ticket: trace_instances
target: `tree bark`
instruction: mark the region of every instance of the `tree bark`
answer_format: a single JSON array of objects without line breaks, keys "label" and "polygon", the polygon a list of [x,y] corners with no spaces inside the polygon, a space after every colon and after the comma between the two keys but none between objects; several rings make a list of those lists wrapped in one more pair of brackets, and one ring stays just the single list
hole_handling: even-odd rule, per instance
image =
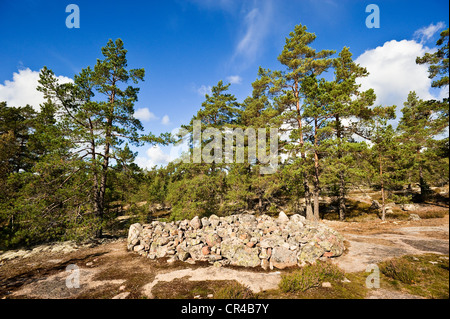
[{"label": "tree bark", "polygon": [[[104,216],[104,208],[107,179],[109,164],[110,154],[110,150],[112,134],[112,129],[114,113],[115,94],[115,90],[113,89],[110,96],[109,101],[110,106],[107,121],[105,136],[105,147],[103,156],[103,160],[101,174],[101,179],[99,193],[98,207],[97,216],[99,219],[99,227],[96,234],[96,237],[102,237],[103,231],[102,227]],[[112,85],[114,88],[115,84],[115,80],[113,80]]]},{"label": "tree bark", "polygon": [[338,203],[339,217],[341,221],[345,220],[346,213],[345,198],[345,181],[344,172],[341,170],[339,173],[339,190]]},{"label": "tree bark", "polygon": [[[89,126],[91,138],[90,144],[91,144],[92,161],[93,181],[94,211],[94,215],[98,217],[102,215],[102,208],[100,191],[99,184],[98,175],[96,165],[96,149],[94,135],[94,128],[91,119],[89,119]],[[95,235],[97,237],[101,237],[101,233],[99,233],[97,229]]]},{"label": "tree bark", "polygon": [[318,128],[317,119],[315,119],[315,123],[314,144],[314,217],[317,221],[318,220],[320,219],[319,212],[319,202],[320,188],[319,167],[318,145],[318,141],[317,130]]},{"label": "tree bark", "polygon": [[385,193],[384,189],[383,170],[382,159],[381,152],[379,156],[380,174],[381,187],[382,203],[382,216],[381,218],[384,222],[385,218],[386,211],[385,202]]},{"label": "tree bark", "polygon": [[423,169],[422,164],[420,160],[420,149],[418,149],[417,152],[417,162],[419,165],[419,178],[420,196],[420,201],[422,202],[426,200],[427,191],[426,186],[426,185],[423,174]]},{"label": "tree bark", "polygon": [[[302,128],[302,121],[301,123],[302,118],[300,109],[299,92],[298,80],[295,80],[294,88],[294,92],[296,99],[297,117],[297,121],[299,129],[299,141],[301,149],[300,154],[301,152],[302,164],[305,166],[306,162],[306,155],[303,149],[304,145],[304,142]],[[306,215],[306,219],[310,220],[314,220],[314,216],[312,208],[310,188],[308,182],[308,176],[304,166],[303,168],[303,183],[305,195]]]},{"label": "tree bark", "polygon": [[[339,217],[342,222],[345,218],[346,211],[345,202],[345,175],[343,170],[339,168],[339,185],[338,200],[337,200],[339,216]],[[341,165],[342,153],[341,147],[342,143],[342,128],[339,115],[336,115],[336,132],[338,143],[338,152],[337,150],[338,165]]]}]

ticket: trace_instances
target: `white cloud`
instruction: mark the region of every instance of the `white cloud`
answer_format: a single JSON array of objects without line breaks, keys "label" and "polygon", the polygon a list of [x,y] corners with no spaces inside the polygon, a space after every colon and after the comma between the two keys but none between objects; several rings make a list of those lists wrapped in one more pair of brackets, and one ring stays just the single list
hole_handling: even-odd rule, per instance
[{"label": "white cloud", "polygon": [[432,23],[428,26],[415,31],[414,36],[415,39],[419,40],[421,44],[425,43],[433,37],[439,30],[444,29],[446,25],[445,24],[444,22],[439,22],[435,25]]},{"label": "white cloud", "polygon": [[[43,94],[36,90],[38,83],[40,71],[33,71],[28,68],[17,71],[19,73],[13,73],[13,77],[12,81],[6,80],[4,84],[0,84],[0,101],[6,101],[8,106],[16,106],[14,107],[24,106],[28,104],[32,106],[36,110],[40,110],[39,105],[45,102]],[[56,76],[60,83],[66,83],[73,82],[73,79],[63,76]]]},{"label": "white cloud", "polygon": [[211,94],[212,91],[212,87],[211,86],[207,86],[203,85],[197,89],[197,93],[202,96],[205,96],[207,94]]},{"label": "white cloud", "polygon": [[169,163],[170,161],[170,155],[164,153],[160,146],[156,145],[151,147],[145,152],[146,156],[147,157],[140,156],[136,157],[135,162],[139,167],[144,168],[150,169],[155,166],[163,166]]},{"label": "white cloud", "polygon": [[434,51],[413,40],[405,40],[399,41],[393,40],[387,42],[382,46],[376,48],[365,52],[356,59],[355,62],[366,68],[370,74],[368,77],[359,80],[362,90],[373,88],[377,97],[375,105],[397,105],[397,115],[399,115],[405,101],[410,91],[414,91],[418,94],[419,98],[426,100],[439,97],[440,92],[434,92],[435,96],[430,91],[432,80],[428,78],[428,67],[425,65],[420,65],[416,64],[416,57],[422,56],[427,52]]},{"label": "white cloud", "polygon": [[161,121],[161,124],[165,125],[169,125],[170,123],[170,119],[168,115],[164,115]]},{"label": "white cloud", "polygon": [[149,169],[153,168],[155,166],[166,166],[169,162],[178,161],[182,159],[182,155],[190,151],[189,144],[189,136],[187,131],[179,127],[171,130],[171,135],[176,136],[180,133],[185,136],[181,141],[172,145],[162,147],[158,145],[153,146],[147,149],[143,148],[138,153],[142,155],[136,157],[135,162],[139,167]]},{"label": "white cloud", "polygon": [[238,75],[233,75],[235,76],[231,75],[233,76],[228,76],[227,79],[231,84],[241,84],[242,82],[242,78]]},{"label": "white cloud", "polygon": [[[265,1],[261,7],[255,7],[246,14],[244,20],[245,32],[241,37],[236,47],[232,60],[234,60],[239,57],[244,59],[247,64],[253,61],[261,50],[261,45],[270,30],[269,26],[272,21],[273,9],[272,1]],[[254,2],[256,3],[260,4],[260,2]]]},{"label": "white cloud", "polygon": [[274,17],[277,7],[274,3],[274,0],[189,0],[188,2],[193,3],[204,9],[213,10],[221,10],[239,20],[237,24],[236,45],[228,63],[235,66],[240,69],[246,68],[253,63],[262,50],[264,41],[273,27],[280,23],[274,23]]},{"label": "white cloud", "polygon": [[142,109],[137,109],[134,114],[134,117],[142,121],[148,121],[157,119],[157,117],[151,112],[150,112],[148,108],[140,108]]}]

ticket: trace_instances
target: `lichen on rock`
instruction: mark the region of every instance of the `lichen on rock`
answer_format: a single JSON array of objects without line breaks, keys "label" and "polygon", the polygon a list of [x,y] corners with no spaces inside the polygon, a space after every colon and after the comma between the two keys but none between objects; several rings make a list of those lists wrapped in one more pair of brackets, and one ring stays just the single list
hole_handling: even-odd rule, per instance
[{"label": "lichen on rock", "polygon": [[168,257],[172,260],[179,260],[189,262],[206,261],[217,266],[232,265],[234,266],[272,268],[282,269],[307,263],[314,263],[319,257],[339,257],[344,251],[343,237],[338,233],[324,224],[308,221],[302,216],[296,214],[289,217],[282,211],[277,219],[266,215],[256,216],[248,214],[233,215],[224,217],[212,215],[208,218],[202,218],[196,217],[191,220],[186,220],[174,222],[166,222],[154,221],[150,224],[134,224],[130,226],[127,242],[127,248],[151,259],[157,258]]}]

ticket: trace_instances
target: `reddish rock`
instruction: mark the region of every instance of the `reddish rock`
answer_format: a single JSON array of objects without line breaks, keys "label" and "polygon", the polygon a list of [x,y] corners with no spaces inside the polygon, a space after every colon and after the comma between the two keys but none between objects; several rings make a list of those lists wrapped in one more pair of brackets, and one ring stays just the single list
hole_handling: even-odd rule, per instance
[{"label": "reddish rock", "polygon": [[205,238],[207,245],[211,247],[217,245],[221,243],[221,239],[219,235],[214,233],[210,234],[207,234]]},{"label": "reddish rock", "polygon": [[239,239],[243,240],[243,241],[247,239],[249,238],[247,237],[249,237],[247,233],[243,233],[239,235]]},{"label": "reddish rock", "polygon": [[208,246],[204,246],[202,249],[202,254],[205,255],[205,256],[210,254],[210,247]]}]

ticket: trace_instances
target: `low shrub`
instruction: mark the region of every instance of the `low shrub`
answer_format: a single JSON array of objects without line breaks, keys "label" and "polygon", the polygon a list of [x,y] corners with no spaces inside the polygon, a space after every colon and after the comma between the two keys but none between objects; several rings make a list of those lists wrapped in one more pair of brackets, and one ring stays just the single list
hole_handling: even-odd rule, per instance
[{"label": "low shrub", "polygon": [[335,265],[329,262],[325,262],[317,261],[315,264],[307,265],[301,268],[283,276],[279,285],[280,290],[284,292],[303,292],[311,288],[318,287],[323,281],[334,281],[343,280],[344,276],[344,272]]},{"label": "low shrub", "polygon": [[218,290],[215,294],[215,299],[255,299],[256,297],[252,291],[247,287],[237,282],[235,282],[231,284],[228,284]]},{"label": "low shrub", "polygon": [[399,260],[391,260],[384,262],[380,264],[380,271],[386,276],[399,281],[406,284],[413,284],[416,280],[416,269],[408,262],[403,260],[397,259]]}]

